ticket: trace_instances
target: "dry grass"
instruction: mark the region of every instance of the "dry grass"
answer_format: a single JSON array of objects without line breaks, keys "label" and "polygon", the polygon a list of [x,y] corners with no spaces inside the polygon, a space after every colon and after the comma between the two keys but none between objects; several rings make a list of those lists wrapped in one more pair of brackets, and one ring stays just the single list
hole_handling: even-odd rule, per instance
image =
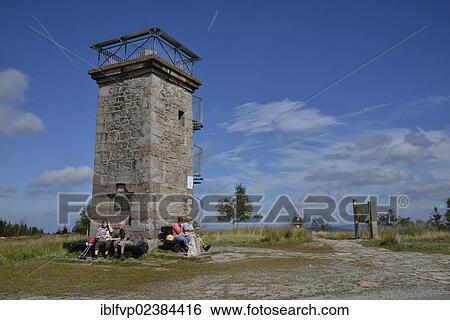
[{"label": "dry grass", "polygon": [[321,238],[329,239],[334,240],[341,240],[354,239],[354,233],[350,231],[319,231],[321,232],[317,232],[316,235]]},{"label": "dry grass", "polygon": [[51,263],[43,263],[43,260],[30,259],[22,262],[19,267],[11,265],[0,266],[0,281],[2,285],[0,292],[0,299],[10,298],[45,297],[77,298],[98,299],[121,298],[131,296],[136,298],[135,293],[139,292],[141,299],[171,297],[176,299],[176,292],[167,292],[167,284],[176,282],[180,283],[180,289],[197,277],[216,277],[220,280],[223,276],[230,275],[239,276],[243,271],[251,270],[265,276],[309,265],[323,265],[329,262],[325,260],[315,259],[308,259],[301,257],[271,258],[269,264],[267,259],[252,258],[226,262],[218,262],[202,263],[198,261],[189,259],[181,259],[176,261],[151,259],[117,263],[109,262],[83,263],[56,260]]},{"label": "dry grass", "polygon": [[225,245],[240,246],[250,246],[279,247],[283,245],[298,244],[303,244],[311,241],[310,235],[307,231],[293,227],[282,228],[270,227],[265,227],[261,228],[246,228],[231,230],[226,230],[211,232],[206,232],[203,236],[204,241],[213,245],[217,245],[221,246]]},{"label": "dry grass", "polygon": [[414,224],[408,226],[391,228],[387,228],[379,232],[380,236],[380,240],[374,240],[372,239],[364,241],[364,245],[384,247],[396,251],[412,251],[428,253],[433,253],[450,254],[450,232],[437,230],[429,229],[421,225]]},{"label": "dry grass", "polygon": [[65,242],[78,241],[86,238],[81,235],[42,235],[44,236],[21,237],[5,238],[0,240],[0,262],[2,263],[22,261],[27,259],[38,258],[50,258],[60,256],[65,254],[68,252],[62,248],[62,244]]},{"label": "dry grass", "polygon": [[[429,253],[435,253],[450,254],[450,232],[430,229],[421,224],[411,224],[404,226],[399,226],[379,229],[380,240],[369,239],[369,233],[367,229],[363,229],[361,233],[361,238],[366,240],[362,243],[367,246],[382,247],[397,251],[411,251]],[[338,231],[336,232],[317,232],[316,235],[322,238],[334,240],[341,240],[354,239],[354,233],[350,231]]]},{"label": "dry grass", "polygon": [[[97,298],[116,297],[120,295],[134,294],[138,291],[145,297],[155,298],[171,294],[164,291],[167,283],[189,281],[206,275],[219,278],[225,275],[238,275],[244,270],[251,270],[265,275],[303,266],[326,264],[327,260],[313,259],[296,256],[263,259],[258,255],[254,257],[250,255],[240,260],[214,262],[209,255],[195,259],[156,254],[150,254],[138,260],[128,259],[119,263],[107,260],[93,262],[87,261],[80,261],[74,256],[67,256],[67,252],[62,247],[63,242],[80,240],[80,236],[44,236],[40,237],[7,239],[0,240],[0,248],[4,263],[0,263],[0,282],[2,286],[0,298],[47,297]],[[295,241],[305,241],[309,238],[300,231],[279,229],[279,230],[250,230],[236,232],[235,236],[243,243],[291,243]],[[217,235],[209,234],[209,236],[221,241],[237,241],[232,232],[221,232]]]}]

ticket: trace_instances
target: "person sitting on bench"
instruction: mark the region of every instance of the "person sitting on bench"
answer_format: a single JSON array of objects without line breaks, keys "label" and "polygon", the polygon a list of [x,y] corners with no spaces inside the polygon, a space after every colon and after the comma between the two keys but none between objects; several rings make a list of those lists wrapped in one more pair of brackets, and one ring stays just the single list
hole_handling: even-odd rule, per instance
[{"label": "person sitting on bench", "polygon": [[98,253],[100,249],[104,250],[104,257],[108,257],[108,252],[111,245],[111,238],[112,228],[110,223],[104,220],[103,220],[97,232],[97,237],[96,235],[97,240],[95,244],[95,248],[94,255],[92,259],[96,260]]},{"label": "person sitting on bench", "polygon": [[172,227],[172,233],[175,238],[175,240],[179,241],[182,245],[186,248],[190,242],[190,237],[183,233],[183,219],[182,217],[178,217],[177,219],[177,223],[173,224]]},{"label": "person sitting on bench", "polygon": [[[125,246],[129,245],[134,243],[128,239],[130,238],[126,236],[126,224],[123,222],[121,222],[118,233],[117,237],[116,237],[112,239],[114,241],[113,244],[115,255],[116,258],[121,260],[123,261],[124,260],[124,256]],[[118,253],[118,247],[120,247],[120,253]]]},{"label": "person sitting on bench", "polygon": [[191,241],[194,240],[199,243],[201,249],[206,252],[210,249],[211,245],[206,245],[203,241],[201,237],[196,233],[192,223],[192,218],[187,216],[186,221],[183,225],[183,232],[191,238]]}]

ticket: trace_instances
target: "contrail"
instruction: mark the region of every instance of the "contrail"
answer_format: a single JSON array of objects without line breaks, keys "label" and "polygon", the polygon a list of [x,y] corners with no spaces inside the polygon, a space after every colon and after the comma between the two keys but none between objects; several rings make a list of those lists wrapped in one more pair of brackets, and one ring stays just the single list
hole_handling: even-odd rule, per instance
[{"label": "contrail", "polygon": [[[33,27],[29,25],[26,25],[29,29],[33,31],[42,37],[50,42],[58,48],[64,52],[69,54],[76,58],[85,64],[92,68],[98,68],[87,61],[87,60],[76,54],[57,42],[51,37],[37,30]],[[102,71],[100,70],[101,73],[107,77],[113,80],[114,82],[119,83],[115,78],[111,76],[106,74]]]},{"label": "contrail", "polygon": [[319,91],[312,95],[304,101],[300,103],[295,104],[290,108],[274,118],[273,121],[277,121],[288,113],[298,108],[299,105],[303,104],[303,105],[325,92],[337,84],[341,82],[352,75],[370,64],[389,52],[401,44],[419,33],[429,27],[429,25],[425,25],[416,31],[412,33],[398,41],[393,45],[358,66],[337,79],[327,86]]},{"label": "contrail", "polygon": [[335,116],[335,118],[342,118],[355,116],[363,114],[369,112],[379,109],[389,106],[394,105],[398,103],[398,101],[393,102],[385,103],[369,107],[364,108],[358,111],[353,112]]},{"label": "contrail", "polygon": [[207,32],[211,32],[210,31],[212,28],[214,24],[219,13],[219,10],[216,10],[212,18],[208,27]]},{"label": "contrail", "polygon": [[[47,29],[42,23],[39,19],[32,15],[30,15],[41,27],[43,31],[47,34],[47,36],[51,42],[56,42],[51,34]],[[72,58],[66,53],[67,52],[59,47],[60,50],[66,57],[71,63],[73,66],[73,67],[77,69],[77,67]]]}]

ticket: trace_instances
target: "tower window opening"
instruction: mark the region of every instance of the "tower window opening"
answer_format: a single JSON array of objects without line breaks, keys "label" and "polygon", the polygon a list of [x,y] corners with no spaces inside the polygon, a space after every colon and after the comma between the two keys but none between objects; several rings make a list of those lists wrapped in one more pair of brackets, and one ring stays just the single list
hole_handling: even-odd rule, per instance
[{"label": "tower window opening", "polygon": [[185,112],[181,110],[178,110],[178,120],[181,124],[182,125],[184,126],[184,116]]}]

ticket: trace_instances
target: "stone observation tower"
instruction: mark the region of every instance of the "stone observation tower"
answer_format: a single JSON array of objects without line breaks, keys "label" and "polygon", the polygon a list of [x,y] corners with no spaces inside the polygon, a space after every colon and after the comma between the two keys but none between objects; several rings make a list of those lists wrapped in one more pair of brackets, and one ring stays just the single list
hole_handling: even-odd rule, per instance
[{"label": "stone observation tower", "polygon": [[98,67],[90,70],[89,74],[97,83],[99,88],[96,121],[96,137],[92,203],[89,209],[91,220],[91,233],[95,231],[100,220],[107,219],[114,224],[124,220],[130,231],[144,238],[154,237],[160,227],[173,222],[176,217],[188,215],[192,206],[193,186],[201,181],[200,170],[202,149],[193,145],[193,132],[203,127],[203,104],[201,99],[192,95],[202,83],[193,74],[193,65],[201,58],[158,28],[152,28],[95,44],[90,47],[98,53]]}]

